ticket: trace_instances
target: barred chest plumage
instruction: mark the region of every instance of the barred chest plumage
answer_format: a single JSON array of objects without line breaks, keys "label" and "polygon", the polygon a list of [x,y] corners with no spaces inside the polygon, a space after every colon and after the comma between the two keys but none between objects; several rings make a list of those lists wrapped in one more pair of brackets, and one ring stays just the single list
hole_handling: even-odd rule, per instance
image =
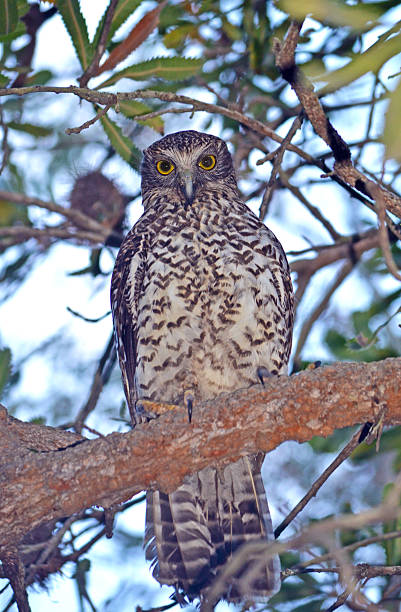
[{"label": "barred chest plumage", "polygon": [[[272,374],[285,373],[290,348],[288,334],[291,324],[287,319],[291,310],[288,303],[289,270],[284,253],[273,233],[242,203],[206,192],[187,209],[178,201],[153,205],[133,230],[140,235],[144,228],[146,249],[146,265],[141,249],[133,255],[130,268],[131,299],[137,299],[137,353],[136,384],[138,397],[181,404],[185,392],[191,392],[195,399],[204,400],[233,389],[248,386],[258,381],[257,370],[262,366]],[[143,275],[141,294],[138,299],[134,280],[139,273]]]}]

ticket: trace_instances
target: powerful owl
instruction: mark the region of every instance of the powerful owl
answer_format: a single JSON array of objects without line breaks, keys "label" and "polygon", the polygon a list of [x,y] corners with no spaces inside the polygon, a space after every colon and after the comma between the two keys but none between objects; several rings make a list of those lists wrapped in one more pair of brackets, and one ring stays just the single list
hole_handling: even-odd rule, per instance
[{"label": "powerful owl", "polygon": [[[134,425],[142,409],[141,400],[161,401],[186,407],[196,420],[196,403],[263,381],[264,377],[285,374],[291,346],[293,311],[293,296],[288,264],[280,242],[243,202],[238,189],[231,156],[224,141],[218,137],[190,130],[168,135],[145,149],[142,167],[142,190],[144,213],[125,238],[118,255],[112,278],[111,299],[118,354],[126,398]],[[244,457],[224,469],[209,467],[186,478],[183,484],[170,495],[156,490],[147,493],[145,545],[147,559],[152,562],[154,577],[162,584],[173,585],[177,600],[207,600],[208,589],[224,564],[245,541],[273,538],[272,525],[260,472],[263,455]],[[262,567],[255,563],[244,581],[244,571],[251,569],[253,560],[248,558],[244,567],[232,576],[224,595],[227,601],[260,600],[272,596],[280,587],[280,563],[275,556]]]}]

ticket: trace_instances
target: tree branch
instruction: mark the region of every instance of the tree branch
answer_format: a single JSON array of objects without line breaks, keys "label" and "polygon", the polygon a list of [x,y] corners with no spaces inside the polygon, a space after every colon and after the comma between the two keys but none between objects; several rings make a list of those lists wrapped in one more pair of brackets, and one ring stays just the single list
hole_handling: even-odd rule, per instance
[{"label": "tree branch", "polygon": [[[281,377],[267,381],[265,387],[256,385],[196,406],[191,425],[183,406],[168,412],[160,417],[125,434],[114,433],[96,440],[87,440],[75,434],[46,427],[35,425],[21,423],[8,417],[4,408],[0,415],[0,547],[6,547],[20,540],[25,533],[44,522],[70,515],[92,505],[108,506],[127,499],[137,492],[146,489],[175,490],[185,476],[212,464],[223,466],[238,459],[241,455],[270,450],[286,440],[306,441],[316,435],[328,436],[336,429],[368,421],[375,422],[384,413],[383,422],[388,425],[401,423],[401,388],[399,375],[401,364],[400,358],[371,363],[341,363],[288,377]],[[26,436],[32,427],[36,436]]]}]

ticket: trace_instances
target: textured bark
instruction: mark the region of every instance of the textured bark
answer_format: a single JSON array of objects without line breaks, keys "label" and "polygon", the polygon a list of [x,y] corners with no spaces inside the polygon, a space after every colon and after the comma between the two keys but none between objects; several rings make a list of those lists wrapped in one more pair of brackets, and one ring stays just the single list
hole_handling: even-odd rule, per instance
[{"label": "textured bark", "polygon": [[195,406],[191,425],[183,407],[168,411],[158,418],[127,433],[116,433],[94,440],[88,440],[78,435],[47,427],[23,423],[9,417],[4,408],[0,413],[0,549],[15,545],[25,533],[44,522],[69,515],[91,505],[107,506],[127,499],[140,490],[154,488],[170,491],[177,487],[186,475],[211,464],[223,465],[236,460],[239,456],[260,450],[267,452],[287,440],[306,441],[317,435],[328,437],[335,429],[380,419],[383,424],[396,425],[401,423],[401,358],[372,363],[340,363],[288,377],[273,378],[267,381],[264,388],[259,385]]}]

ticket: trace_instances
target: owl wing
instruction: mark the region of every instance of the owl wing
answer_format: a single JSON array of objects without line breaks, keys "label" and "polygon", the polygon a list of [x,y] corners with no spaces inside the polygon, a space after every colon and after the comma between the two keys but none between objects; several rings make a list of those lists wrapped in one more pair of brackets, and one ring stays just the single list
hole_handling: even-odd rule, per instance
[{"label": "owl wing", "polygon": [[134,227],[127,235],[120,248],[113,272],[111,284],[111,305],[114,324],[116,347],[121,371],[124,390],[132,421],[135,422],[135,405],[137,398],[137,393],[135,381],[135,375],[137,359],[136,345],[137,341],[137,320],[138,302],[143,290],[143,284],[146,256],[146,249],[144,237],[136,235]]}]

